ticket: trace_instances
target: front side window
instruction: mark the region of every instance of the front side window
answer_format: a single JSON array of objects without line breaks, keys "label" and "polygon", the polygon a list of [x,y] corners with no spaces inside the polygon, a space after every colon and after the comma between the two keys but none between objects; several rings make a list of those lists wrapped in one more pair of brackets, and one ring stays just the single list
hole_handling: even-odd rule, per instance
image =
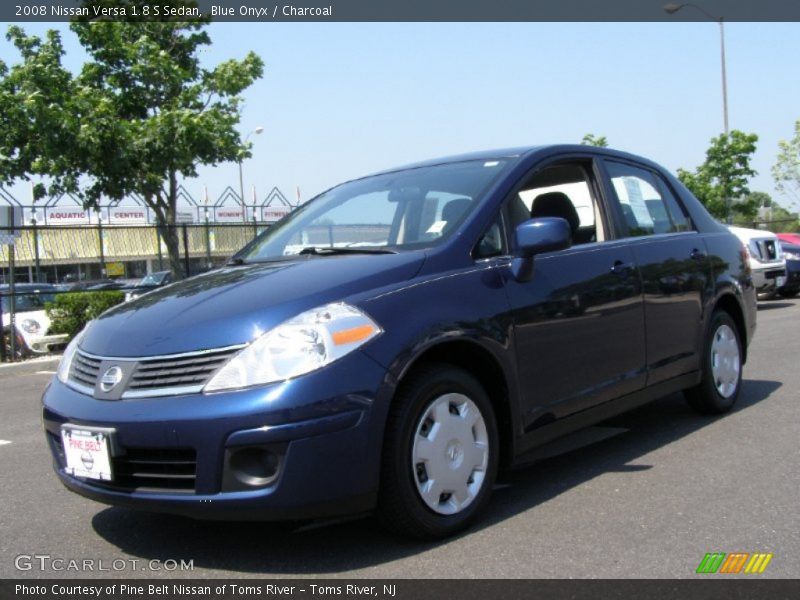
[{"label": "front side window", "polygon": [[479,160],[410,169],[366,178],[343,184],[326,192],[296,211],[288,218],[266,232],[236,258],[246,261],[256,261],[300,254],[384,251],[393,252],[439,244],[476,209],[485,192],[501,173],[506,164],[503,160]]},{"label": "front side window", "polygon": [[535,172],[523,181],[519,191],[511,197],[508,206],[509,216],[513,228],[529,218],[548,217],[561,217],[567,221],[572,231],[572,245],[601,241],[604,237],[598,204],[593,194],[586,168],[582,164],[568,163],[548,166]]},{"label": "front side window", "polygon": [[629,237],[633,237],[686,231],[690,229],[689,222],[676,200],[665,185],[660,183],[650,171],[629,165],[607,160],[606,165],[627,229]]},{"label": "front side window", "polygon": [[505,248],[502,217],[499,215],[492,223],[481,237],[473,252],[474,258],[479,259],[489,258],[502,255],[506,252]]}]

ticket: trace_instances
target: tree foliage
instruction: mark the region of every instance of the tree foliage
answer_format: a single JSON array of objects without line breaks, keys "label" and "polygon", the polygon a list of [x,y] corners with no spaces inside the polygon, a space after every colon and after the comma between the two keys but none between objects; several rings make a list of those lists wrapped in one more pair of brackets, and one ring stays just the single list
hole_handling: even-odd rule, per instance
[{"label": "tree foliage", "polygon": [[737,225],[748,227],[753,227],[759,219],[759,216],[762,208],[769,208],[775,205],[770,195],[764,192],[754,191],[737,200],[736,205],[736,211],[733,217],[733,223]]},{"label": "tree foliage", "polygon": [[93,320],[108,309],[114,306],[124,302],[124,292],[116,290],[107,291],[89,291],[60,294],[55,298],[53,302],[46,305],[46,312],[51,322],[48,332],[54,334],[67,334],[70,339],[83,329],[89,321]]},{"label": "tree foliage", "polygon": [[607,137],[603,136],[596,136],[592,133],[588,133],[583,136],[581,143],[583,145],[587,145],[599,147],[608,147]]},{"label": "tree foliage", "polygon": [[[704,162],[692,172],[678,168],[678,177],[706,207],[713,216],[722,220],[730,219],[736,214],[753,214],[753,207],[744,199],[750,192],[748,185],[750,179],[758,173],[749,166],[752,156],[755,152],[758,139],[757,134],[748,134],[734,129],[728,134],[722,134],[712,139]],[[757,214],[758,207],[754,207]]]},{"label": "tree foliage", "polygon": [[[249,147],[243,144],[236,127],[240,120],[241,93],[263,74],[263,61],[251,51],[243,60],[228,60],[209,70],[200,66],[199,52],[211,42],[202,19],[187,21],[155,21],[143,19],[135,21],[76,21],[70,26],[90,58],[74,78],[60,66],[63,49],[56,33],[50,31],[46,42],[25,35],[20,28],[11,28],[9,34],[22,54],[24,63],[7,73],[2,65],[0,90],[10,89],[9,96],[0,96],[1,110],[28,95],[35,99],[32,108],[20,116],[12,115],[10,131],[0,139],[0,153],[10,164],[0,167],[6,178],[24,177],[33,173],[53,176],[52,191],[70,191],[81,197],[86,206],[96,206],[101,198],[118,199],[138,193],[153,211],[160,234],[167,247],[173,274],[183,276],[176,225],[178,178],[196,177],[198,166],[240,160],[249,156]],[[84,5],[124,6],[148,4],[139,0],[90,0]],[[196,3],[174,0],[169,4],[190,6]],[[27,147],[24,140],[33,140]]]},{"label": "tree foliage", "polygon": [[[60,63],[65,51],[58,31],[48,31],[45,39],[26,35],[19,26],[10,26],[6,36],[20,54],[21,62],[9,67],[0,59],[0,184],[9,184],[17,180],[30,180],[31,175],[48,176],[52,182],[50,192],[54,194],[63,189],[76,189],[78,172],[73,162],[78,122],[68,114],[68,106],[74,95],[74,82],[72,76]],[[42,184],[38,184],[33,191],[38,199],[48,192]]]},{"label": "tree foliage", "polygon": [[772,174],[776,184],[777,189],[795,200],[800,200],[800,120],[795,122],[794,131],[794,137],[789,140],[783,140],[779,141],[779,151],[775,165],[772,168]]}]

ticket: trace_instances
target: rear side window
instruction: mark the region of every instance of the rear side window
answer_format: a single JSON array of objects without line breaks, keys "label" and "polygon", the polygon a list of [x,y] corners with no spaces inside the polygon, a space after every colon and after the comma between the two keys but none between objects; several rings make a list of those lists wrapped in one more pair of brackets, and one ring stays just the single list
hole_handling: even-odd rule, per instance
[{"label": "rear side window", "polygon": [[691,230],[690,224],[680,205],[664,182],[660,180],[650,171],[622,163],[607,161],[606,166],[630,237],[681,232]]}]

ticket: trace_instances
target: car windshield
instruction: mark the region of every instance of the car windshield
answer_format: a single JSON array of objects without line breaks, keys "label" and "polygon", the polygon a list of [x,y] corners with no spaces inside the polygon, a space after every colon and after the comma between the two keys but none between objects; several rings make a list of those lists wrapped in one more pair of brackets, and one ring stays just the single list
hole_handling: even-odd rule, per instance
[{"label": "car windshield", "polygon": [[166,276],[166,272],[160,272],[158,273],[152,273],[147,275],[139,282],[138,286],[156,286],[160,285]]},{"label": "car windshield", "polygon": [[324,193],[292,213],[289,217],[268,230],[234,258],[244,262],[264,260],[301,254],[322,255],[349,253],[382,253],[437,245],[457,227],[478,204],[483,194],[501,172],[507,161],[499,160],[479,160],[408,169],[370,177],[343,184]]},{"label": "car windshield", "polygon": [[[43,310],[46,303],[52,302],[54,298],[54,294],[43,293],[43,294],[35,293],[37,294],[19,294],[15,296],[15,312],[19,313]],[[10,313],[10,307],[11,299],[5,295],[8,291],[4,289],[2,300],[2,313]]]}]

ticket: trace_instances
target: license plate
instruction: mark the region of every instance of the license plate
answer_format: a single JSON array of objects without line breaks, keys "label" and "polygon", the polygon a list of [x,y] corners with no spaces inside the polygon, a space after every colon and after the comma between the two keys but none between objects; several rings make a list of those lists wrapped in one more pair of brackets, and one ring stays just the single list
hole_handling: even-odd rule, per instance
[{"label": "license plate", "polygon": [[66,464],[65,470],[68,474],[79,477],[108,481],[112,481],[112,473],[110,457],[110,436],[114,430],[63,425],[61,432]]},{"label": "license plate", "polygon": [[778,276],[776,279],[776,286],[778,287],[782,287],[786,282],[786,277],[784,276]]}]

